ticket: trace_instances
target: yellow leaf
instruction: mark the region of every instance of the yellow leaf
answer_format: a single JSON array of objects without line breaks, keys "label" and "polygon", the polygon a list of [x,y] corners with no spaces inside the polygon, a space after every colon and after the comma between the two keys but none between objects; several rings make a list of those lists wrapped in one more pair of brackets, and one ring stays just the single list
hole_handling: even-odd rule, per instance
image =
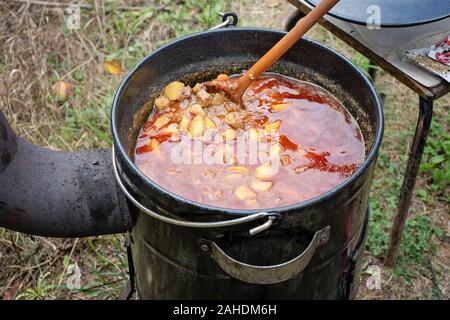
[{"label": "yellow leaf", "polygon": [[63,81],[60,81],[56,82],[53,88],[54,92],[54,96],[55,96],[57,100],[63,102],[67,100],[68,98],[72,93],[72,85],[67,82]]},{"label": "yellow leaf", "polygon": [[111,60],[113,61],[106,61],[104,64],[105,70],[109,73],[113,75],[119,75],[123,73],[125,71],[122,65],[119,61],[115,60]]},{"label": "yellow leaf", "polygon": [[272,8],[275,7],[279,6],[281,2],[280,0],[266,0],[266,4],[267,6]]}]

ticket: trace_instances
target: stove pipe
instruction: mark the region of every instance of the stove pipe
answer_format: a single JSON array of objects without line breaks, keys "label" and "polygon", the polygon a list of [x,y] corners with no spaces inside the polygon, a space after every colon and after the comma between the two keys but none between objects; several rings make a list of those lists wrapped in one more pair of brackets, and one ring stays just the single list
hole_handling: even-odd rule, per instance
[{"label": "stove pipe", "polygon": [[122,194],[118,192],[111,168],[112,161],[110,149],[101,149],[90,151],[68,152],[60,152],[36,146],[19,137],[13,132],[4,115],[0,110],[0,227],[35,235],[57,237],[79,237],[118,233],[124,232],[130,229],[130,219],[125,200]]}]

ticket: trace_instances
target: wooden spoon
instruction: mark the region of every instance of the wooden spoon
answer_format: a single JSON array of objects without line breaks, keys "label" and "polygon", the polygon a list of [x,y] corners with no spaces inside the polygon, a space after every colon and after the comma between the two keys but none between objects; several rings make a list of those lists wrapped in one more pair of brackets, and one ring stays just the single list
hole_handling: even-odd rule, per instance
[{"label": "wooden spoon", "polygon": [[312,26],[336,4],[340,0],[322,0],[318,5],[309,12],[306,16],[299,20],[295,27],[292,29],[261,58],[243,75],[236,80],[215,80],[204,83],[207,88],[213,88],[217,90],[221,90],[228,94],[233,101],[239,103],[245,90],[248,88],[252,81],[258,78],[288,51]]}]

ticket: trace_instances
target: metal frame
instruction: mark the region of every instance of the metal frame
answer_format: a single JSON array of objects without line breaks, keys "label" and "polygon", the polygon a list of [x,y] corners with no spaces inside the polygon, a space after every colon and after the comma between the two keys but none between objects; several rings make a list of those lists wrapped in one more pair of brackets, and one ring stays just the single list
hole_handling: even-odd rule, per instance
[{"label": "metal frame", "polygon": [[390,242],[385,261],[386,265],[391,266],[395,265],[401,240],[402,234],[409,210],[422,156],[431,125],[433,109],[433,101],[419,96],[419,114],[413,141],[409,154],[408,162],[405,172],[396,214],[392,228]]}]

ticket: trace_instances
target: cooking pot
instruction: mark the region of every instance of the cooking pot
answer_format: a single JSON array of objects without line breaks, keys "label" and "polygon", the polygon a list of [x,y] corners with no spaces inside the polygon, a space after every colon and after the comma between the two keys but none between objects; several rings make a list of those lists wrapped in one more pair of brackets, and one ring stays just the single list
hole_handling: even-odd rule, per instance
[{"label": "cooking pot", "polygon": [[118,185],[127,197],[133,222],[131,239],[138,294],[142,299],[163,299],[240,298],[333,299],[354,297],[358,274],[368,221],[368,201],[373,172],[383,133],[383,114],[380,100],[372,84],[361,70],[340,54],[312,40],[302,39],[292,48],[269,70],[320,85],[338,98],[358,122],[363,134],[366,147],[365,161],[352,176],[332,190],[307,201],[268,210],[236,210],[210,206],[184,198],[160,186],[144,175],[133,162],[133,151],[139,129],[151,112],[151,102],[168,82],[178,80],[190,85],[210,79],[220,73],[234,74],[248,68],[283,36],[284,32],[265,29],[233,28],[202,32],[173,41],[148,55],[126,76],[115,95],[111,115],[114,150],[113,155],[113,166]]}]

